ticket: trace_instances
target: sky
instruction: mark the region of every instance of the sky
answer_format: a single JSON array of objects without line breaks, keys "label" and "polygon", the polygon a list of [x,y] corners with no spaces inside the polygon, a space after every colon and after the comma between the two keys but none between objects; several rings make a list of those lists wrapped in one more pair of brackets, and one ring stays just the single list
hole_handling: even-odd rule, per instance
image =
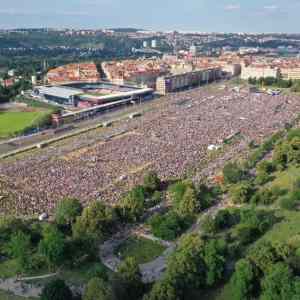
[{"label": "sky", "polygon": [[210,32],[277,32],[300,33],[300,0],[238,0],[234,1],[226,0],[0,0],[0,28],[4,29],[15,28],[32,28],[43,27],[66,28],[103,28],[132,27],[153,30],[176,30]]}]

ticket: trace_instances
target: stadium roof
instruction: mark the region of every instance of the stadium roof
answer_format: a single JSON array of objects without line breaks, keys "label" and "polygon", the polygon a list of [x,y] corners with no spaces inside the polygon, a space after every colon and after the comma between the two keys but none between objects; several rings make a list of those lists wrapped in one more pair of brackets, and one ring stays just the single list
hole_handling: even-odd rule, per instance
[{"label": "stadium roof", "polygon": [[59,87],[56,86],[52,87],[51,87],[42,86],[37,88],[40,94],[47,95],[49,95],[62,98],[69,98],[73,96],[79,95],[83,93],[82,90],[73,88]]}]

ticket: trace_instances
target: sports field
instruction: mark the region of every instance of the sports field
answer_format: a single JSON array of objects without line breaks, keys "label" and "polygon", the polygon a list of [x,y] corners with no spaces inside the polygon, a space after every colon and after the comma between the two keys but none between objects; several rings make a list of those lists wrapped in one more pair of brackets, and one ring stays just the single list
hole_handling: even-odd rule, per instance
[{"label": "sports field", "polygon": [[36,111],[32,112],[0,112],[0,139],[10,137],[18,134],[23,132],[26,129],[34,126],[37,125],[46,117],[49,112],[47,111]]}]

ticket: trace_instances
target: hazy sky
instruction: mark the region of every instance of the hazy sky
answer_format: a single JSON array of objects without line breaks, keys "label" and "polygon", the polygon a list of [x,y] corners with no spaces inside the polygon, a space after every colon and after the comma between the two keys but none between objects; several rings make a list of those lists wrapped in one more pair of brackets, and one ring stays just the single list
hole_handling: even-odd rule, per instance
[{"label": "hazy sky", "polygon": [[33,27],[65,27],[88,28],[133,27],[158,30],[186,30],[230,32],[300,32],[300,0],[238,0],[234,1],[218,0],[0,0],[0,28]]}]

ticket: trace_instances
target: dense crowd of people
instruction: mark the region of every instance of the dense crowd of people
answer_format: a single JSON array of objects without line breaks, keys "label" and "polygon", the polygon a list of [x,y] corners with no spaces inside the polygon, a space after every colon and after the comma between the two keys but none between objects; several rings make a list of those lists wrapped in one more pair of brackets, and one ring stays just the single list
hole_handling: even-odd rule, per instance
[{"label": "dense crowd of people", "polygon": [[139,118],[120,122],[113,127],[87,133],[34,153],[28,154],[13,161],[4,161],[0,163],[0,212],[5,213],[12,210],[16,213],[29,214],[53,211],[57,202],[64,197],[76,197],[86,204],[93,199],[101,199],[111,204],[116,203],[124,192],[141,181],[142,173],[150,169],[156,170],[162,179],[181,176],[191,168],[195,168],[206,158],[209,144],[222,146],[226,138],[238,135],[240,139],[231,147],[236,150],[253,140],[258,141],[276,131],[295,118],[300,110],[299,97],[291,95],[270,96],[265,94],[250,93],[247,91],[235,92],[228,89],[211,91],[199,88],[166,96],[160,100],[160,104]]}]

